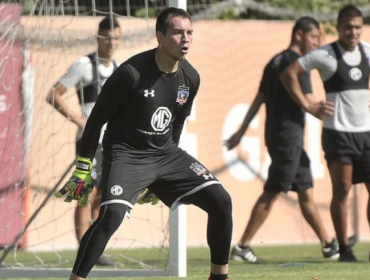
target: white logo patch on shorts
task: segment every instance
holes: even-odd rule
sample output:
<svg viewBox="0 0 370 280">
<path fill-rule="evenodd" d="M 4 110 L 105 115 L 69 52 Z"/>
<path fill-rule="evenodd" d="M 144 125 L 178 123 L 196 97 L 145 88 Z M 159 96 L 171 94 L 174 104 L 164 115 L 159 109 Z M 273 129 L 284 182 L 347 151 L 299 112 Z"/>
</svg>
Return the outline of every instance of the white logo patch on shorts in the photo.
<svg viewBox="0 0 370 280">
<path fill-rule="evenodd" d="M 122 187 L 118 185 L 115 185 L 111 187 L 111 193 L 116 196 L 121 195 L 123 193 L 123 189 Z"/>
</svg>

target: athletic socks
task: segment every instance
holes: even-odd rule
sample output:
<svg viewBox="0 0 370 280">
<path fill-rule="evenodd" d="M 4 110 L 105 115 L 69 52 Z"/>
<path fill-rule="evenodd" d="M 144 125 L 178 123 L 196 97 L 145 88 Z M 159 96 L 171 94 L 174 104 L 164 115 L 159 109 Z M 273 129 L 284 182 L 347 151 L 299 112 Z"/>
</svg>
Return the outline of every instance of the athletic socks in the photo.
<svg viewBox="0 0 370 280">
<path fill-rule="evenodd" d="M 228 275 L 229 274 L 216 275 L 212 273 L 210 273 L 210 275 L 208 279 L 209 280 L 229 280 Z"/>
<path fill-rule="evenodd" d="M 236 246 L 243 250 L 249 248 L 251 247 L 249 246 L 243 246 L 245 245 L 240 246 L 238 243 Z"/>
</svg>

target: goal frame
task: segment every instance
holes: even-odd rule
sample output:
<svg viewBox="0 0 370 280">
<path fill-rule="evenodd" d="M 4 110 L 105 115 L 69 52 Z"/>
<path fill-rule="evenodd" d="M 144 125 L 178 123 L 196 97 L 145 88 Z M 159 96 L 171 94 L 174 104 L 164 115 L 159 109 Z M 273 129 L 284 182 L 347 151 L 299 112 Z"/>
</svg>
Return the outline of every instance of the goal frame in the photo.
<svg viewBox="0 0 370 280">
<path fill-rule="evenodd" d="M 167 267 L 163 269 L 93 269 L 89 274 L 89 278 L 106 277 L 141 277 L 162 276 L 187 277 L 187 257 L 186 250 L 187 246 L 186 239 L 187 238 L 186 234 L 187 228 L 186 224 L 187 214 L 187 205 L 180 205 L 174 210 L 169 210 L 169 236 L 170 240 L 169 245 L 169 254 Z M 0 279 L 23 278 L 46 278 L 51 277 L 68 278 L 71 272 L 71 268 L 26 268 L 4 267 L 0 262 Z M 186 10 L 187 2 L 186 0 L 168 0 L 168 6 L 180 8 Z M 13 244 L 16 244 L 22 236 L 24 231 L 24 230 L 15 237 Z M 4 259 L 11 250 L 11 248 L 5 248 Z"/>
<path fill-rule="evenodd" d="M 186 246 L 186 205 L 181 205 L 175 210 L 171 211 L 169 220 L 170 226 L 169 260 L 167 269 L 93 269 L 89 274 L 89 278 L 116 277 L 147 277 L 156 276 L 169 277 L 167 276 L 183 277 L 187 277 Z M 64 278 L 68 278 L 71 272 L 71 268 L 14 268 L 0 267 L 0 279 L 23 278 L 46 278 L 51 277 Z"/>
</svg>

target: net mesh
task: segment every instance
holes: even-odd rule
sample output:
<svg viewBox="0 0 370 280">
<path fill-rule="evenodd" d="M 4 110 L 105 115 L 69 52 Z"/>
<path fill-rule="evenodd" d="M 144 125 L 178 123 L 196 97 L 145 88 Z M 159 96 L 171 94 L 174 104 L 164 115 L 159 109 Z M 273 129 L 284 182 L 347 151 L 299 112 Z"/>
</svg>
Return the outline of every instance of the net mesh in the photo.
<svg viewBox="0 0 370 280">
<path fill-rule="evenodd" d="M 96 2 L 90 1 L 90 6 L 79 7 L 76 1 L 28 1 L 25 6 L 9 3 L 0 3 L 1 57 L 1 69 L 0 76 L 3 81 L 0 94 L 1 120 L 0 154 L 1 158 L 0 185 L 1 196 L 0 205 L 0 228 L 1 260 L 4 266 L 27 267 L 61 267 L 72 264 L 78 244 L 73 223 L 76 203 L 67 204 L 61 200 L 54 198 L 53 193 L 62 186 L 69 177 L 73 168 L 77 127 L 48 104 L 46 100 L 49 91 L 75 60 L 94 51 L 96 47 L 96 39 L 97 25 L 104 16 L 114 14 L 122 27 L 123 36 L 114 58 L 117 62 L 122 62 L 133 54 L 155 46 L 153 20 L 148 17 L 148 13 L 144 13 L 142 17 L 132 17 L 114 11 L 114 3 L 110 1 L 104 10 L 99 10 Z M 155 206 L 137 206 L 130 216 L 110 240 L 106 250 L 106 255 L 116 263 L 116 267 L 156 269 L 164 269 L 168 264 L 169 233 L 168 226 L 168 209 L 161 205 Z M 65 93 L 65 102 L 73 108 L 80 107 L 74 88 Z M 150 248 L 144 255 L 135 250 L 131 250 L 131 255 L 122 253 L 123 248 L 127 251 L 141 247 Z M 26 260 L 20 258 L 20 252 L 26 252 Z M 123 11 L 130 11 L 129 3 Z"/>
<path fill-rule="evenodd" d="M 51 107 L 46 101 L 47 95 L 53 85 L 76 59 L 96 49 L 95 36 L 98 22 L 104 15 L 116 15 L 124 33 L 119 48 L 115 54 L 115 59 L 120 62 L 139 52 L 156 46 L 153 17 L 157 10 L 167 5 L 164 1 L 53 1 L 29 0 L 22 1 L 22 5 L 4 1 L 0 5 L 0 75 L 1 81 L 0 104 L 0 230 L 1 260 L 5 266 L 24 267 L 70 267 L 73 262 L 78 244 L 75 237 L 73 219 L 75 203 L 67 204 L 51 195 L 71 174 L 70 168 L 75 158 L 75 140 L 77 127 Z M 235 225 L 234 240 L 238 239 L 244 229 L 246 217 L 261 191 L 267 172 L 269 161 L 263 142 L 264 110 L 260 112 L 252 124 L 240 147 L 231 153 L 222 149 L 222 140 L 227 139 L 238 127 L 256 92 L 264 64 L 273 55 L 287 46 L 291 30 L 291 23 L 265 21 L 257 24 L 253 21 L 235 22 L 205 21 L 216 18 L 225 11 L 235 9 L 240 12 L 251 11 L 280 17 L 297 18 L 301 13 L 280 7 L 274 7 L 258 1 L 223 1 L 219 2 L 194 0 L 187 3 L 196 25 L 194 46 L 188 58 L 200 72 L 202 79 L 201 90 L 187 126 L 187 132 L 181 140 L 225 185 L 233 196 Z M 161 204 L 157 206 L 135 206 L 130 219 L 126 220 L 108 244 L 107 255 L 118 263 L 117 267 L 132 268 L 160 268 L 168 266 L 168 210 Z M 256 238 L 256 242 L 274 243 L 287 242 L 317 242 L 317 238 L 302 219 L 296 197 L 288 194 L 276 206 L 272 215 Z M 330 183 L 318 140 L 319 122 L 308 118 L 306 143 L 312 163 L 318 204 L 327 225 L 331 225 L 329 210 Z M 206 217 L 199 213 L 199 209 L 189 208 L 192 230 L 188 230 L 188 239 L 192 245 L 206 246 L 205 231 Z M 353 231 L 364 230 L 364 214 L 359 218 L 356 212 L 356 199 L 353 199 Z M 66 94 L 66 102 L 72 107 L 78 106 L 76 93 L 72 90 Z M 330 10 L 326 13 L 313 13 L 327 21 L 332 20 L 335 13 Z M 289 231 L 273 221 L 279 221 L 283 215 L 286 223 L 295 225 Z M 360 207 L 365 208 L 363 189 L 359 189 Z M 366 3 L 360 7 L 365 15 L 369 15 L 370 6 Z M 141 247 L 149 248 L 144 256 Z M 27 254 L 20 258 L 21 251 Z"/>
</svg>

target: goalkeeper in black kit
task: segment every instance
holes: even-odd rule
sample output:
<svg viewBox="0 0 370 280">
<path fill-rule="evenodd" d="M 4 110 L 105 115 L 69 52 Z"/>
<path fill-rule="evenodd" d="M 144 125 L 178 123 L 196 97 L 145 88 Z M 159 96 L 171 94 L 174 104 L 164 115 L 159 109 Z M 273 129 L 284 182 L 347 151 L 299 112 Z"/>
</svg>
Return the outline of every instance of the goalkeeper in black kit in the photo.
<svg viewBox="0 0 370 280">
<path fill-rule="evenodd" d="M 193 38 L 192 22 L 188 13 L 182 9 L 167 8 L 159 13 L 156 23 L 157 48 L 135 55 L 122 64 L 108 79 L 104 85 L 85 127 L 81 142 L 81 147 L 74 172 L 71 178 L 55 196 L 66 196 L 66 201 L 77 200 L 84 205 L 93 186 L 90 172 L 94 155 L 98 144 L 101 129 L 106 122 L 107 126 L 103 141 L 102 188 L 102 199 L 99 217 L 91 226 L 82 239 L 70 280 L 85 279 L 104 250 L 110 238 L 133 207 L 139 196 L 146 188 L 172 210 L 181 204 L 192 204 L 198 206 L 208 214 L 207 239 L 210 249 L 211 263 L 209 280 L 228 280 L 228 262 L 232 231 L 232 208 L 231 197 L 214 175 L 197 160 L 178 147 L 181 133 L 185 120 L 190 114 L 193 102 L 199 88 L 200 78 L 198 73 L 185 58 L 190 48 Z"/>
</svg>

